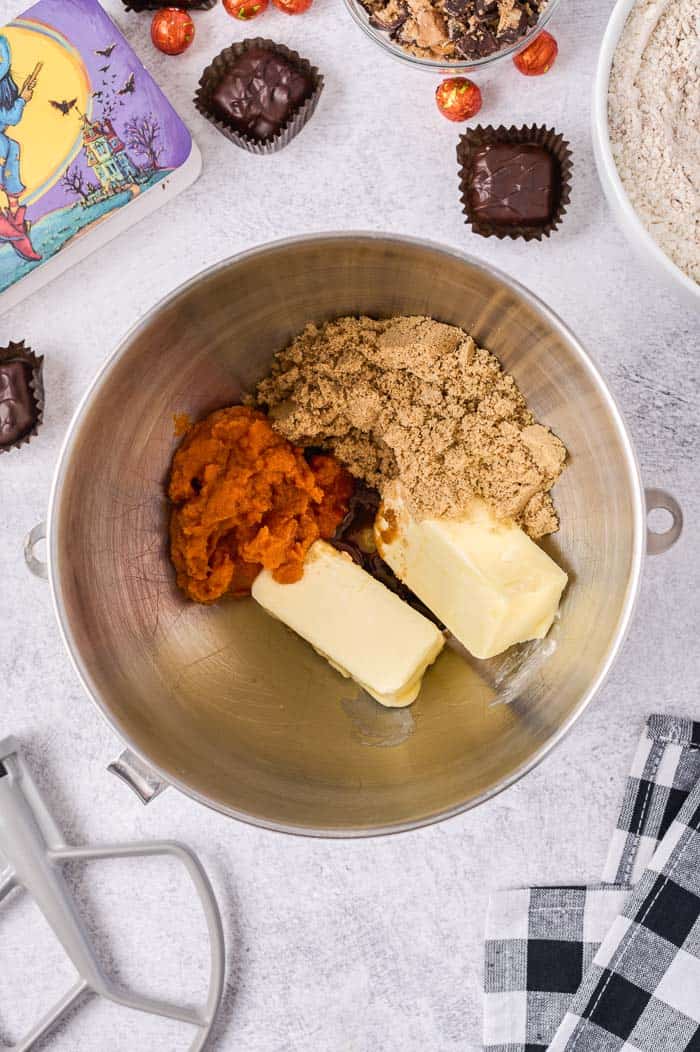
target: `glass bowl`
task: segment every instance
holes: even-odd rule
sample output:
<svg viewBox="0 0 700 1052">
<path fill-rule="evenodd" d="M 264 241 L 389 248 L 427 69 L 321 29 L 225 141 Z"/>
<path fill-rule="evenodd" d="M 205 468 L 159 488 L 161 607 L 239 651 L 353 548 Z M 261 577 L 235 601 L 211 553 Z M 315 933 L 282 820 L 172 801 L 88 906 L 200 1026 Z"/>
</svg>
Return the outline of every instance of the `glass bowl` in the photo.
<svg viewBox="0 0 700 1052">
<path fill-rule="evenodd" d="M 515 42 L 485 57 L 478 59 L 439 60 L 422 58 L 411 54 L 400 45 L 392 40 L 386 31 L 377 29 L 370 24 L 368 14 L 360 0 L 344 0 L 346 8 L 355 22 L 370 38 L 387 53 L 413 68 L 436 74 L 457 74 L 473 72 L 485 68 L 502 59 L 523 50 L 540 32 L 546 26 L 559 4 L 561 0 L 549 0 L 536 25 Z"/>
</svg>

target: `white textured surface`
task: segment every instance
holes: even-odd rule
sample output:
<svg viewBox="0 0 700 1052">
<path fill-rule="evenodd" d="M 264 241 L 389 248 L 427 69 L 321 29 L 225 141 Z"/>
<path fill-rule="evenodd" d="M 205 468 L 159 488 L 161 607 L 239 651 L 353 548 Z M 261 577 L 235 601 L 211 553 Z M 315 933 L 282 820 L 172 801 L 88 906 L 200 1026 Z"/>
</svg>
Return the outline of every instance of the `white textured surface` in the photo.
<svg viewBox="0 0 700 1052">
<path fill-rule="evenodd" d="M 611 4 L 605 0 L 564 0 L 552 28 L 561 44 L 557 66 L 546 78 L 525 80 L 508 63 L 480 81 L 485 99 L 483 122 L 549 122 L 569 136 L 575 159 L 573 201 L 563 227 L 547 244 L 502 243 L 475 238 L 461 222 L 453 154 L 459 128 L 443 120 L 433 108 L 434 80 L 385 58 L 349 23 L 339 0 L 317 0 L 311 14 L 295 19 L 274 12 L 248 28 L 296 47 L 326 73 L 327 87 L 313 121 L 287 150 L 269 159 L 249 156 L 226 141 L 192 109 L 190 98 L 201 68 L 230 40 L 247 34 L 220 9 L 197 15 L 197 39 L 189 53 L 177 60 L 154 54 L 147 35 L 148 16 L 125 15 L 116 0 L 107 5 L 190 125 L 204 154 L 204 176 L 187 194 L 143 223 L 136 239 L 125 235 L 98 260 L 90 258 L 0 321 L 1 340 L 25 338 L 46 357 L 47 413 L 41 436 L 21 452 L 0 456 L 0 732 L 19 735 L 70 836 L 81 841 L 176 835 L 199 850 L 224 908 L 230 960 L 229 989 L 215 1047 L 240 1052 L 373 1052 L 474 1051 L 480 1047 L 480 980 L 484 914 L 489 888 L 534 881 L 579 881 L 599 877 L 629 763 L 646 713 L 653 709 L 699 716 L 700 610 L 697 459 L 700 452 L 698 318 L 671 301 L 641 266 L 611 222 L 594 172 L 589 133 L 589 95 L 596 54 Z M 534 774 L 476 811 L 428 830 L 378 841 L 330 843 L 288 838 L 234 824 L 169 791 L 145 810 L 104 768 L 120 747 L 83 694 L 60 643 L 46 586 L 27 575 L 21 553 L 23 536 L 45 513 L 52 470 L 72 411 L 95 370 L 128 327 L 175 285 L 223 256 L 279 236 L 331 228 L 376 228 L 431 237 L 486 258 L 525 283 L 561 314 L 597 359 L 628 416 L 647 483 L 672 490 L 686 509 L 685 534 L 673 552 L 648 562 L 636 619 L 620 660 L 598 698 L 562 746 Z M 198 970 L 202 944 L 179 880 L 153 865 L 154 885 L 118 864 L 90 874 L 90 902 L 99 924 L 119 923 L 123 975 L 143 974 L 170 994 Z M 29 914 L 20 902 L 0 915 L 0 1038 L 8 1021 L 29 1021 L 60 987 L 55 952 L 45 947 L 38 928 L 21 935 Z M 72 1052 L 180 1049 L 172 1031 L 124 1013 L 89 1011 L 48 1046 Z M 172 939 L 151 933 L 159 916 L 174 926 Z M 19 9 L 2 1 L 3 22 Z"/>
</svg>

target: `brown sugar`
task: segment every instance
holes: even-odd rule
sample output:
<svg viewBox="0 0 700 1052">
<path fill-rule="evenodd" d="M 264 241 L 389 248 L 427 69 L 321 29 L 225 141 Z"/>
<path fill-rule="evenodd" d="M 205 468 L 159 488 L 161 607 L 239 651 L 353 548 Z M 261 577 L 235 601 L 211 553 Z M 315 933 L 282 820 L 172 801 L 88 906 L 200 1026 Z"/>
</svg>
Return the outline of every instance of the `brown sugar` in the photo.
<svg viewBox="0 0 700 1052">
<path fill-rule="evenodd" d="M 311 544 L 319 538 L 331 538 L 346 514 L 355 483 L 334 457 L 318 453 L 306 460 L 302 451 L 273 430 L 263 414 L 239 405 L 218 411 L 189 428 L 173 459 L 168 494 L 174 505 L 170 526 L 171 554 L 179 587 L 193 600 L 209 604 L 225 594 L 246 595 L 262 567 L 271 570 L 276 580 L 288 584 L 302 577 L 304 559 Z"/>
<path fill-rule="evenodd" d="M 558 437 L 535 420 L 512 376 L 503 371 L 496 357 L 480 347 L 462 329 L 416 315 L 379 321 L 366 317 L 343 317 L 319 327 L 311 324 L 276 357 L 271 374 L 257 386 L 256 403 L 267 408 L 276 431 L 297 444 L 328 449 L 355 475 L 381 491 L 390 480 L 400 478 L 414 515 L 459 517 L 475 496 L 483 498 L 500 518 L 513 518 L 534 538 L 557 530 L 558 521 L 549 491 L 564 467 L 566 451 Z"/>
</svg>

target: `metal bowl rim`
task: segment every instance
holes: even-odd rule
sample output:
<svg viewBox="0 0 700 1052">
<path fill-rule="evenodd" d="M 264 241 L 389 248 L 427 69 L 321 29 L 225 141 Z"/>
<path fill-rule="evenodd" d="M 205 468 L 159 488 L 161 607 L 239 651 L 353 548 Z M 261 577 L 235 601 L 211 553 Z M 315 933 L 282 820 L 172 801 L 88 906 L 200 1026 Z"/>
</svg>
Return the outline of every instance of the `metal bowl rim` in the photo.
<svg viewBox="0 0 700 1052">
<path fill-rule="evenodd" d="M 640 468 L 627 426 L 616 402 L 596 364 L 562 320 L 533 293 L 498 269 L 468 254 L 431 240 L 374 231 L 339 231 L 287 237 L 248 249 L 211 265 L 177 286 L 128 329 L 119 344 L 100 367 L 78 404 L 61 445 L 50 492 L 47 520 L 47 556 L 51 597 L 61 636 L 74 669 L 84 689 L 118 739 L 166 784 L 174 787 L 195 801 L 224 815 L 265 830 L 315 838 L 356 839 L 397 834 L 429 826 L 467 812 L 509 788 L 540 764 L 553 748 L 559 744 L 588 706 L 606 678 L 626 639 L 639 592 L 645 540 L 645 504 Z M 174 776 L 159 769 L 145 753 L 129 740 L 93 685 L 69 630 L 61 595 L 57 535 L 54 522 L 59 502 L 61 483 L 82 418 L 93 397 L 139 331 L 148 326 L 155 315 L 203 280 L 252 256 L 304 243 L 360 239 L 387 242 L 430 250 L 466 263 L 496 278 L 520 296 L 563 336 L 585 370 L 589 373 L 607 404 L 620 435 L 634 492 L 633 564 L 619 621 L 607 654 L 595 678 L 568 719 L 532 757 L 495 786 L 469 801 L 412 820 L 374 828 L 341 827 L 320 829 L 269 821 L 215 802 Z"/>
</svg>

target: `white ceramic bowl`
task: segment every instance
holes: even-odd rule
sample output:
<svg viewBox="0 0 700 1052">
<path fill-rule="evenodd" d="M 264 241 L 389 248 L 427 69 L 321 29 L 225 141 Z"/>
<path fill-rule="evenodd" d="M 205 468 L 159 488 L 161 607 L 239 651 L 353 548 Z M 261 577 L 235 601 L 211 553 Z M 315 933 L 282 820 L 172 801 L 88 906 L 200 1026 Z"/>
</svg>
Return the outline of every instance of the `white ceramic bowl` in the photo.
<svg viewBox="0 0 700 1052">
<path fill-rule="evenodd" d="M 672 288 L 688 304 L 700 309 L 700 286 L 677 266 L 665 253 L 646 228 L 634 208 L 622 184 L 611 150 L 608 115 L 608 91 L 610 74 L 616 48 L 629 14 L 636 0 L 618 0 L 613 10 L 606 29 L 599 55 L 593 90 L 592 133 L 594 153 L 601 183 L 615 218 L 632 245 L 647 261 L 667 287 Z"/>
</svg>

